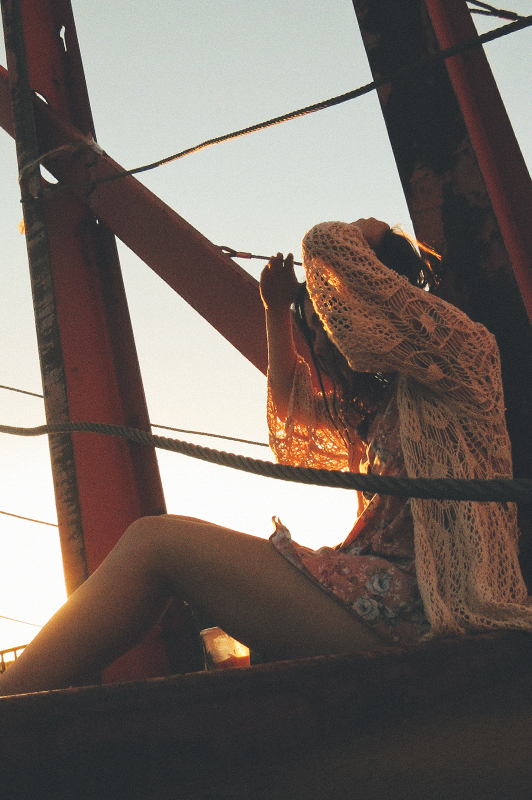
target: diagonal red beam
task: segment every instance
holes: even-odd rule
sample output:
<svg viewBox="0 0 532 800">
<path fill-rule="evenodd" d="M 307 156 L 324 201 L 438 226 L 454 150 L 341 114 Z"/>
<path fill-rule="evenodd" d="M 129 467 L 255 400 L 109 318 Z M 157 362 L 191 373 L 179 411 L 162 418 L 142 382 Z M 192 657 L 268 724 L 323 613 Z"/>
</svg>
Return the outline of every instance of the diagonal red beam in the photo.
<svg viewBox="0 0 532 800">
<path fill-rule="evenodd" d="M 98 155 L 86 145 L 87 141 L 76 129 L 64 121 L 36 96 L 35 110 L 40 149 L 42 154 L 66 144 L 81 148 L 76 154 L 65 153 L 46 161 L 46 168 L 63 184 L 68 184 L 72 192 L 86 202 L 97 218 L 105 222 L 115 234 L 249 360 L 265 374 L 267 365 L 264 314 L 256 280 L 131 175 L 98 185 L 90 192 L 92 181 L 118 174 L 124 169 L 103 152 Z M 0 125 L 13 136 L 7 71 L 0 67 Z"/>
</svg>

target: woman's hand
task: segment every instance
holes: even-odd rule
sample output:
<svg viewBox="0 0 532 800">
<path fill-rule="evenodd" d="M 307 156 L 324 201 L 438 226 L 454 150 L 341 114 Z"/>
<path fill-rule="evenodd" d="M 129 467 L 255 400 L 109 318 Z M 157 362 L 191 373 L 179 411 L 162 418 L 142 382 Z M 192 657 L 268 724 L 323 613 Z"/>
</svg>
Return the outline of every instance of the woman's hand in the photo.
<svg viewBox="0 0 532 800">
<path fill-rule="evenodd" d="M 295 300 L 301 285 L 297 280 L 294 270 L 292 253 L 285 258 L 279 253 L 271 258 L 261 274 L 260 283 L 261 298 L 266 309 L 271 310 L 278 308 L 289 308 Z"/>
<path fill-rule="evenodd" d="M 276 256 L 272 257 L 262 272 L 260 282 L 261 295 L 265 308 L 268 348 L 268 377 L 271 394 L 279 419 L 283 420 L 287 417 L 293 377 L 297 356 L 292 333 L 291 305 L 295 300 L 300 287 L 293 268 L 293 257 L 290 253 L 285 260 L 279 252 Z"/>
</svg>

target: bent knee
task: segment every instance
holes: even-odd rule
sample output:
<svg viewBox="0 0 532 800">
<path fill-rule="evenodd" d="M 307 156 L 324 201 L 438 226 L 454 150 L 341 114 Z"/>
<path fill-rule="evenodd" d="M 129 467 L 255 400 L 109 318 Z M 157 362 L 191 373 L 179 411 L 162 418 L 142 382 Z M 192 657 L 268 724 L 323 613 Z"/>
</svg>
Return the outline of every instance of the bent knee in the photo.
<svg viewBox="0 0 532 800">
<path fill-rule="evenodd" d="M 163 523 L 160 521 L 165 517 L 161 516 L 145 516 L 137 519 L 129 525 L 119 541 L 117 547 L 125 547 L 134 548 L 147 545 L 152 546 L 154 542 L 161 534 Z"/>
<path fill-rule="evenodd" d="M 166 542 L 170 539 L 174 540 L 184 538 L 189 531 L 193 532 L 204 527 L 211 527 L 209 523 L 192 517 L 166 514 L 162 515 L 141 517 L 134 521 L 127 529 L 121 538 L 119 544 L 155 548 L 158 543 Z"/>
</svg>

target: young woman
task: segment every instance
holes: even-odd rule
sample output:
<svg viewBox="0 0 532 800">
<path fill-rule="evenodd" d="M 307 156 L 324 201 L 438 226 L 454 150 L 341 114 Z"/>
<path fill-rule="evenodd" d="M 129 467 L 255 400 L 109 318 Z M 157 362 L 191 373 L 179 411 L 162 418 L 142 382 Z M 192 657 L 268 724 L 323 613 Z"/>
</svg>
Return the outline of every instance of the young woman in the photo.
<svg viewBox="0 0 532 800">
<path fill-rule="evenodd" d="M 304 236 L 305 291 L 296 286 L 290 261 L 272 260 L 263 281 L 270 346 L 269 414 L 272 446 L 279 461 L 318 467 L 366 471 L 386 475 L 421 477 L 489 478 L 511 474 L 510 443 L 506 432 L 498 350 L 493 335 L 453 306 L 425 291 L 432 284 L 429 267 L 416 255 L 406 238 L 390 230 L 387 224 L 372 218 L 351 223 L 322 223 Z M 448 635 L 500 627 L 530 627 L 532 619 L 517 559 L 517 530 L 514 507 L 491 503 L 425 501 L 376 496 L 360 497 L 359 516 L 351 533 L 339 547 L 312 552 L 291 542 L 288 532 L 280 525 L 272 540 L 289 561 L 344 603 L 375 632 L 397 643 L 414 642 L 427 635 Z M 315 392 L 307 364 L 292 349 L 287 360 L 288 304 L 293 299 L 318 371 L 331 377 L 332 390 Z"/>
<path fill-rule="evenodd" d="M 171 596 L 183 597 L 238 640 L 274 659 L 378 649 L 397 643 L 414 643 L 428 635 L 450 635 L 499 627 L 532 628 L 532 616 L 517 561 L 517 530 L 513 505 L 360 496 L 360 516 L 342 545 L 313 552 L 294 543 L 280 521 L 270 542 L 196 519 L 174 516 L 142 518 L 132 525 L 102 565 L 70 598 L 0 679 L 0 695 L 82 684 L 138 641 L 161 616 Z M 306 289 L 297 284 L 291 257 L 272 257 L 260 280 L 266 313 L 269 352 L 268 411 L 272 445 L 278 460 L 299 465 L 356 470 L 392 475 L 475 478 L 511 474 L 510 448 L 505 426 L 498 352 L 492 335 L 455 308 L 423 290 L 429 270 L 404 237 L 376 219 L 326 223 L 314 227 L 303 239 Z M 291 306 L 295 303 L 318 369 L 329 378 L 322 391 L 314 388 L 308 365 L 297 353 L 293 343 Z"/>
</svg>

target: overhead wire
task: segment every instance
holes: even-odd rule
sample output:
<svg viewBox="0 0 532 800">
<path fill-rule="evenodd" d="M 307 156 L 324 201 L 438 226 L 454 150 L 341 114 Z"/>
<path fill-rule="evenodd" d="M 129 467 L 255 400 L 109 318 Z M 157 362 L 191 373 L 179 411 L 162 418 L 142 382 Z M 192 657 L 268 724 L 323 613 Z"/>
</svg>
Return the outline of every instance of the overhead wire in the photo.
<svg viewBox="0 0 532 800">
<path fill-rule="evenodd" d="M 11 621 L 18 623 L 27 625 L 39 628 L 41 628 L 44 626 L 10 617 L 4 615 L 0 615 L 0 619 L 3 619 Z M 21 649 L 19 648 L 10 648 L 10 650 L 13 649 Z"/>
<path fill-rule="evenodd" d="M 54 527 L 58 527 L 57 523 L 52 523 L 40 520 L 35 519 L 28 517 L 19 515 L 9 512 L 4 511 L 0 511 L 0 514 L 31 522 L 40 524 Z"/>
<path fill-rule="evenodd" d="M 37 393 L 24 390 L 8 386 L 2 385 L 0 385 L 0 389 L 2 389 L 20 393 L 40 398 L 43 398 L 43 395 Z"/>
<path fill-rule="evenodd" d="M 397 79 L 425 68 L 432 62 L 444 60 L 532 25 L 532 16 L 526 16 L 464 42 L 459 43 L 447 49 L 426 55 L 420 59 L 376 80 L 348 92 L 242 129 L 210 139 L 160 160 L 129 170 L 125 170 L 92 180 L 89 194 L 99 185 L 152 170 L 175 161 L 213 145 L 227 141 L 295 119 L 357 98 L 369 93 Z M 68 188 L 69 184 L 58 184 L 50 191 L 55 191 Z"/>
<path fill-rule="evenodd" d="M 468 4 L 480 7 L 481 8 L 469 8 L 470 12 L 482 15 L 498 17 L 499 18 L 513 20 L 520 20 L 525 18 L 525 17 L 514 12 L 503 9 L 499 9 L 489 4 L 475 0 L 467 0 Z"/>
<path fill-rule="evenodd" d="M 152 427 L 193 435 L 204 436 L 211 438 L 215 438 L 263 447 L 269 447 L 269 444 L 241 438 L 224 435 L 210 433 L 167 426 L 159 425 L 153 423 Z"/>
<path fill-rule="evenodd" d="M 185 429 L 152 423 L 151 427 L 168 430 L 191 435 L 203 436 L 210 438 L 215 438 L 247 444 L 256 446 L 269 447 L 267 443 L 236 437 L 194 430 Z M 44 395 L 4 385 L 0 385 L 0 389 L 16 392 L 44 399 Z M 265 257 L 256 256 L 256 258 L 267 258 Z"/>
</svg>

